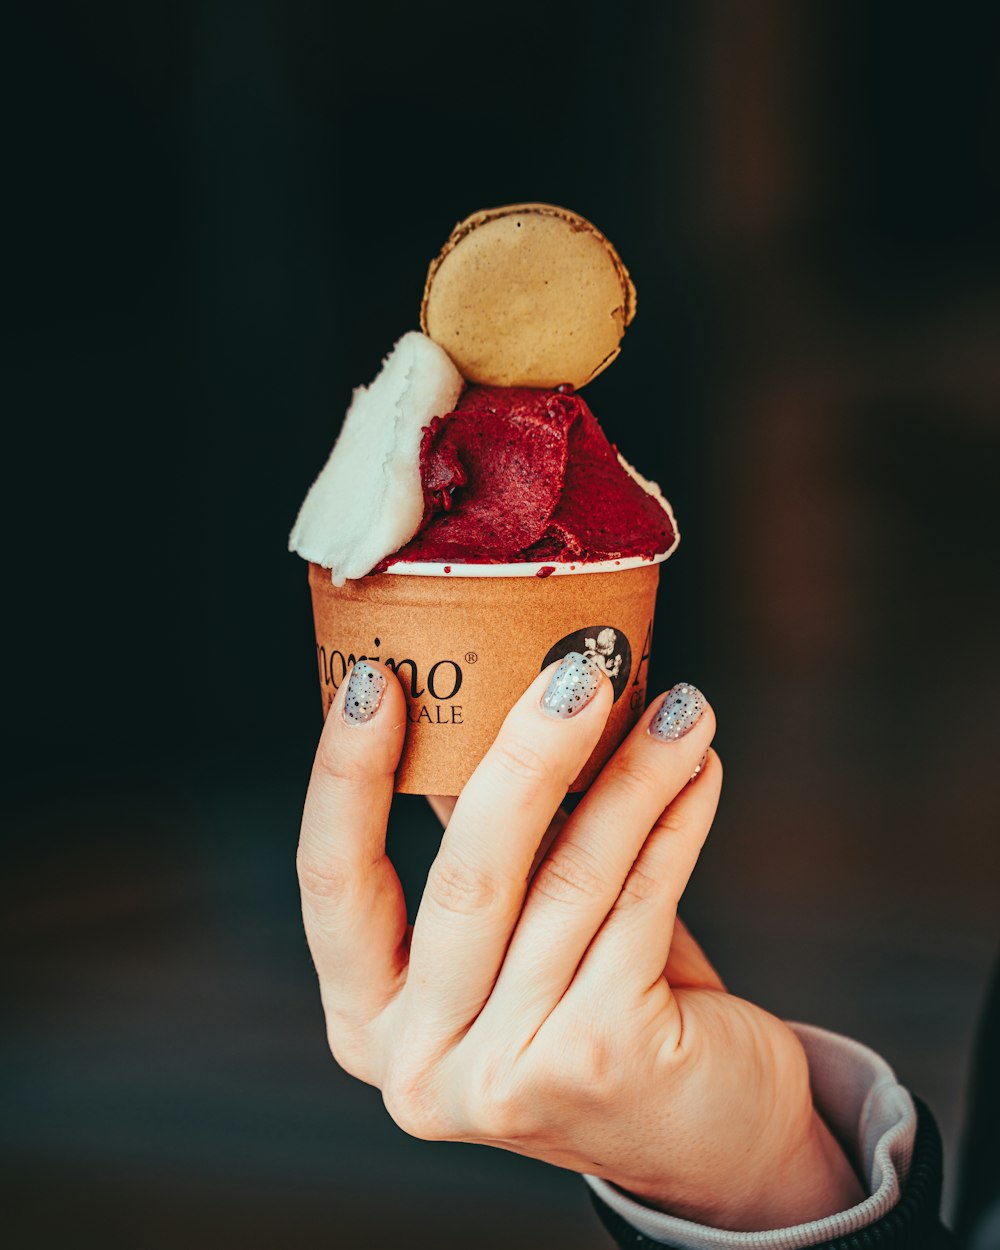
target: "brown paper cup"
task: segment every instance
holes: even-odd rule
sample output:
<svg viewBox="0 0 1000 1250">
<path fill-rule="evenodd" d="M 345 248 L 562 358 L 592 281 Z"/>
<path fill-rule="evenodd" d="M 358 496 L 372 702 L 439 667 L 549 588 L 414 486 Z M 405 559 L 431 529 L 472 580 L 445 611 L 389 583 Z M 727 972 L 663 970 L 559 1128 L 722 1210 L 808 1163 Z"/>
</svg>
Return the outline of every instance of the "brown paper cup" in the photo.
<svg viewBox="0 0 1000 1250">
<path fill-rule="evenodd" d="M 401 761 L 396 776 L 397 792 L 457 795 L 492 743 L 508 711 L 543 667 L 571 651 L 588 652 L 602 664 L 612 681 L 616 698 L 602 739 L 570 789 L 584 791 L 644 709 L 659 564 L 645 563 L 609 572 L 566 573 L 548 577 L 377 575 L 333 587 L 329 570 L 310 563 L 309 570 L 324 716 L 352 665 L 360 659 L 378 660 L 395 671 L 406 694 L 408 723 Z"/>
</svg>

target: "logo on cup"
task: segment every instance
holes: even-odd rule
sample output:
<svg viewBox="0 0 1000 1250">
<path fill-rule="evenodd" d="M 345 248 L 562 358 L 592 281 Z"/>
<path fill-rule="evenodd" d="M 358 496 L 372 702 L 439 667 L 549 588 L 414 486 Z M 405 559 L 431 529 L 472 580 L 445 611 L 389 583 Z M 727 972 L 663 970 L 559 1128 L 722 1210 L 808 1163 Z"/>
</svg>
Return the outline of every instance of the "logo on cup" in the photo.
<svg viewBox="0 0 1000 1250">
<path fill-rule="evenodd" d="M 611 626 L 598 625 L 575 631 L 565 636 L 548 651 L 541 665 L 543 669 L 573 651 L 582 653 L 599 665 L 612 682 L 616 702 L 624 692 L 630 675 L 632 655 L 630 643 L 624 632 Z"/>
</svg>

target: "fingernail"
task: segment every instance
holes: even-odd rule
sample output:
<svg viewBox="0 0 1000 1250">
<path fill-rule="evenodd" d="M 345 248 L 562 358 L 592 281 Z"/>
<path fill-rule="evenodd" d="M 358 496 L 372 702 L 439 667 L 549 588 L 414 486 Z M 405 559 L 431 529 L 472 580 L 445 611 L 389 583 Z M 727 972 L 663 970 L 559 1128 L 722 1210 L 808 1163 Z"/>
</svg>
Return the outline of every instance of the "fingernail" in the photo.
<svg viewBox="0 0 1000 1250">
<path fill-rule="evenodd" d="M 352 724 L 362 724 L 368 722 L 376 713 L 381 703 L 387 682 L 384 673 L 363 661 L 359 661 L 352 666 L 347 685 L 343 707 L 343 717 L 346 722 Z"/>
<path fill-rule="evenodd" d="M 548 686 L 540 701 L 541 708 L 551 715 L 564 719 L 574 716 L 588 704 L 600 687 L 601 675 L 599 668 L 592 660 L 578 652 L 570 652 L 563 659 L 553 674 Z"/>
<path fill-rule="evenodd" d="M 707 761 L 707 752 L 702 756 L 701 760 L 689 779 L 689 782 L 693 781 L 700 775 L 704 768 Z"/>
<path fill-rule="evenodd" d="M 667 692 L 649 726 L 648 732 L 654 737 L 664 741 L 675 741 L 686 735 L 700 719 L 706 707 L 706 700 L 697 688 L 687 683 L 680 683 Z"/>
</svg>

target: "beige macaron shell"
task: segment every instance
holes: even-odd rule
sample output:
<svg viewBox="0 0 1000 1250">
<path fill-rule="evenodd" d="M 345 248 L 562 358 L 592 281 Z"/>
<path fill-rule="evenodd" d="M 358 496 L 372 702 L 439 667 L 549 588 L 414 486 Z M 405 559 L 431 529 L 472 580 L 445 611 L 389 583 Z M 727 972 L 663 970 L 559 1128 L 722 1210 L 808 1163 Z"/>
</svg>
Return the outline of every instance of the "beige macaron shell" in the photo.
<svg viewBox="0 0 1000 1250">
<path fill-rule="evenodd" d="M 464 377 L 471 382 L 505 386 L 553 387 L 566 382 L 581 388 L 616 358 L 624 330 L 634 315 L 635 292 L 626 270 L 610 242 L 588 222 L 569 211 L 546 205 L 524 204 L 479 213 L 457 226 L 438 259 L 430 267 L 420 316 L 425 333 L 447 351 Z"/>
</svg>

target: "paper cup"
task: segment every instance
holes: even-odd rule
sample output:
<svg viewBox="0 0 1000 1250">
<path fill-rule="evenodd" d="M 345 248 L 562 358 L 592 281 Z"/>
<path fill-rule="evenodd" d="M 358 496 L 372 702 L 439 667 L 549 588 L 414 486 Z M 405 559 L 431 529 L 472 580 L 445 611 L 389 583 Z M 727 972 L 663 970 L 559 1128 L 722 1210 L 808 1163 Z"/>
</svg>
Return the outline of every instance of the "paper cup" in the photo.
<svg viewBox="0 0 1000 1250">
<path fill-rule="evenodd" d="M 329 570 L 310 563 L 309 576 L 315 620 L 319 676 L 325 716 L 352 665 L 360 659 L 378 660 L 395 671 L 406 694 L 408 725 L 396 782 L 397 792 L 458 795 L 493 741 L 508 711 L 542 668 L 571 651 L 585 652 L 599 661 L 613 682 L 615 699 L 604 735 L 569 790 L 585 790 L 645 707 L 659 562 L 629 559 L 594 565 L 396 565 L 388 572 L 334 587 Z"/>
</svg>

